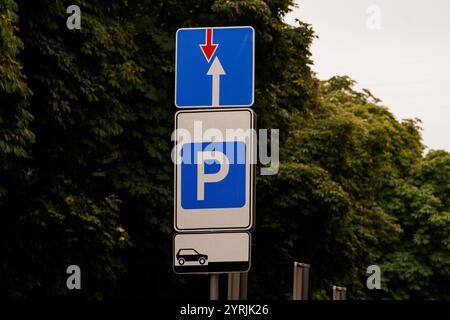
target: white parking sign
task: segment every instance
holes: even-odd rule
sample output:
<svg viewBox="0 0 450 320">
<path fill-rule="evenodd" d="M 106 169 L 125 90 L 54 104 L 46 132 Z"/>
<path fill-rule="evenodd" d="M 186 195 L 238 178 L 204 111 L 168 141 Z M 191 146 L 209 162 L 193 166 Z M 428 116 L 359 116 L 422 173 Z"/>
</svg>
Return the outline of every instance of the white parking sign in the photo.
<svg viewBox="0 0 450 320">
<path fill-rule="evenodd" d="M 251 235 L 246 232 L 228 232 L 226 233 L 216 232 L 214 233 L 189 233 L 175 234 L 173 242 L 173 268 L 176 273 L 212 273 L 235 272 L 247 272 L 250 268 L 251 246 Z"/>
<path fill-rule="evenodd" d="M 252 230 L 254 219 L 254 192 L 255 134 L 255 113 L 250 109 L 233 109 L 217 110 L 204 111 L 192 110 L 178 112 L 175 117 L 176 134 L 174 138 L 176 143 L 175 154 L 175 230 L 180 231 L 244 230 Z"/>
</svg>

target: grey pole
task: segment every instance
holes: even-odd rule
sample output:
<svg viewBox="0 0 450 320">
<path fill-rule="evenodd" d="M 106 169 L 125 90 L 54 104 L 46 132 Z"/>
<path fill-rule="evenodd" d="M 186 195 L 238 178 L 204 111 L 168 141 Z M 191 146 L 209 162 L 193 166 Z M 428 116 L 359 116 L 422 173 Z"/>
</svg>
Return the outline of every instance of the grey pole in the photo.
<svg viewBox="0 0 450 320">
<path fill-rule="evenodd" d="M 345 287 L 333 286 L 333 300 L 346 300 L 346 289 Z"/>
<path fill-rule="evenodd" d="M 210 274 L 210 300 L 219 300 L 219 274 Z"/>
<path fill-rule="evenodd" d="M 248 284 L 248 272 L 245 272 L 240 274 L 240 299 L 243 300 L 247 300 Z"/>
<path fill-rule="evenodd" d="M 228 300 L 239 300 L 240 288 L 239 289 L 240 283 L 240 273 L 229 273 L 228 276 Z"/>
<path fill-rule="evenodd" d="M 294 272 L 293 295 L 293 300 L 307 300 L 309 295 L 309 273 L 310 265 L 302 263 L 294 262 Z"/>
</svg>

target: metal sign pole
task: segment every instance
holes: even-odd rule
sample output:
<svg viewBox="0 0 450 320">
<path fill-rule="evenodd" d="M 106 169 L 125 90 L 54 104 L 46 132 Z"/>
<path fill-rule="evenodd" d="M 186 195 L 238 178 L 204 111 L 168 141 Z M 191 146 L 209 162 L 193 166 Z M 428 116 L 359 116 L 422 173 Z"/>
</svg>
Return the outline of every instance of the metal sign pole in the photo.
<svg viewBox="0 0 450 320">
<path fill-rule="evenodd" d="M 239 300 L 240 290 L 240 273 L 229 273 L 228 276 L 228 300 Z"/>
<path fill-rule="evenodd" d="M 240 274 L 240 299 L 243 300 L 247 300 L 248 284 L 248 272 L 245 272 Z"/>
<path fill-rule="evenodd" d="M 219 300 L 219 274 L 210 274 L 210 300 Z"/>
<path fill-rule="evenodd" d="M 345 287 L 333 286 L 333 300 L 346 300 L 346 289 Z"/>
<path fill-rule="evenodd" d="M 294 272 L 293 295 L 293 300 L 308 300 L 309 282 L 309 271 L 310 265 L 302 263 L 294 262 Z"/>
</svg>

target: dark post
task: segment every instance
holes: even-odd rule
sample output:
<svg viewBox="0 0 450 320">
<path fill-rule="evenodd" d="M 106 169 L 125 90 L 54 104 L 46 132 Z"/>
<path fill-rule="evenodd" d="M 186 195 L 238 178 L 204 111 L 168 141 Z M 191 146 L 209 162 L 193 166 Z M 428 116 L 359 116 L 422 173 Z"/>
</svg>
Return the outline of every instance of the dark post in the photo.
<svg viewBox="0 0 450 320">
<path fill-rule="evenodd" d="M 210 300 L 218 300 L 219 298 L 219 274 L 210 274 Z"/>
<path fill-rule="evenodd" d="M 248 282 L 248 272 L 245 272 L 240 274 L 240 299 L 243 300 L 247 300 Z"/>
<path fill-rule="evenodd" d="M 333 286 L 333 300 L 346 300 L 346 289 L 345 287 Z"/>
<path fill-rule="evenodd" d="M 297 262 L 294 262 L 294 273 L 293 296 L 293 300 L 308 300 L 309 296 L 309 271 L 311 265 Z"/>
<path fill-rule="evenodd" d="M 240 273 L 229 273 L 228 276 L 228 300 L 239 300 L 240 290 Z"/>
</svg>

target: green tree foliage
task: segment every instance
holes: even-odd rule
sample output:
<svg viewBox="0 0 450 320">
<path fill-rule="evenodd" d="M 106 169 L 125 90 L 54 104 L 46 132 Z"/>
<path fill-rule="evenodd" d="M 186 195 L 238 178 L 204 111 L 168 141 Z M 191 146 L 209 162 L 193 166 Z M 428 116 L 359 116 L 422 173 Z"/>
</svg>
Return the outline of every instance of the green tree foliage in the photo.
<svg viewBox="0 0 450 320">
<path fill-rule="evenodd" d="M 106 107 L 116 103 L 114 96 L 102 95 L 108 88 L 105 73 L 117 69 L 115 75 L 118 81 L 127 76 L 127 70 L 118 59 L 128 51 L 128 47 L 117 53 L 127 40 L 117 36 L 119 44 L 111 43 L 111 52 L 100 47 L 111 37 L 102 26 L 98 26 L 99 32 L 91 39 L 98 48 L 91 48 L 85 56 L 82 48 L 71 37 L 65 26 L 65 7 L 62 2 L 35 2 L 19 3 L 19 12 L 16 4 L 9 1 L 2 18 L 6 27 L 10 26 L 10 30 L 2 28 L 2 47 L 7 47 L 3 67 L 7 73 L 2 78 L 6 93 L 1 95 L 2 129 L 5 122 L 5 144 L 2 151 L 29 158 L 16 171 L 2 170 L 2 175 L 13 175 L 6 189 L 6 198 L 0 202 L 2 217 L 6 223 L 1 239 L 1 247 L 7 259 L 2 259 L 0 266 L 2 294 L 16 297 L 65 295 L 69 293 L 65 287 L 66 267 L 72 264 L 80 265 L 85 281 L 85 297 L 100 297 L 111 292 L 117 283 L 118 274 L 124 271 L 119 255 L 121 249 L 129 244 L 127 234 L 119 222 L 119 200 L 116 195 L 105 188 L 95 187 L 102 181 L 94 181 L 101 166 L 112 154 L 111 139 L 119 133 L 120 127 L 117 123 L 120 114 Z M 36 137 L 35 141 L 31 141 L 33 136 L 26 126 L 31 118 L 24 108 L 29 103 L 34 120 L 29 127 Z M 23 47 L 21 65 L 14 59 Z M 16 119 L 19 124 L 14 128 L 8 128 Z M 21 41 L 13 35 L 14 30 L 21 36 Z M 30 142 L 24 152 L 25 138 Z M 20 24 L 17 23 L 16 11 L 20 17 Z M 91 19 L 95 25 L 100 23 L 95 19 Z M 107 62 L 111 59 L 116 59 L 117 63 Z"/>
<path fill-rule="evenodd" d="M 327 298 L 331 285 L 345 283 L 351 298 L 426 298 L 447 297 L 450 277 L 448 272 L 449 240 L 448 209 L 441 201 L 447 202 L 448 169 L 448 153 L 442 151 L 431 152 L 423 159 L 419 123 L 416 119 L 399 122 L 366 90 L 359 92 L 353 89 L 354 82 L 346 77 L 335 77 L 319 85 L 320 98 L 316 108 L 305 116 L 293 115 L 296 124 L 283 151 L 282 167 L 279 175 L 259 182 L 264 199 L 274 199 L 271 204 L 265 203 L 258 213 L 263 216 L 263 231 L 267 240 L 263 247 L 271 247 L 274 252 L 281 242 L 284 250 L 280 251 L 279 261 L 296 260 L 310 262 L 313 267 L 312 285 L 317 298 Z M 382 265 L 384 279 L 382 292 L 371 292 L 365 287 L 366 267 L 373 264 Z M 289 285 L 290 274 L 279 274 L 279 278 L 271 276 L 270 281 Z M 426 168 L 429 183 L 422 177 L 422 167 Z M 261 276 L 268 278 L 269 271 Z M 429 158 L 437 159 L 430 163 Z"/>
<path fill-rule="evenodd" d="M 5 289 L 1 294 L 17 298 L 64 296 L 69 298 L 148 297 L 207 298 L 207 278 L 203 276 L 176 277 L 171 270 L 173 190 L 171 154 L 174 107 L 173 102 L 175 33 L 178 28 L 218 25 L 252 25 L 256 31 L 256 100 L 254 105 L 260 128 L 280 128 L 281 167 L 278 175 L 258 177 L 257 202 L 257 228 L 254 235 L 253 261 L 249 294 L 255 298 L 290 298 L 293 265 L 294 260 L 312 263 L 312 288 L 314 298 L 329 298 L 332 284 L 348 286 L 350 298 L 444 298 L 449 296 L 449 183 L 450 179 L 449 154 L 443 151 L 429 152 L 424 158 L 418 120 L 398 121 L 367 89 L 360 92 L 353 89 L 354 82 L 346 77 L 335 77 L 327 81 L 318 81 L 310 69 L 312 58 L 309 50 L 314 34 L 310 26 L 299 21 L 295 28 L 282 21 L 293 2 L 289 0 L 176 0 L 91 2 L 86 0 L 76 1 L 82 12 L 81 30 L 67 30 L 66 0 L 43 1 L 4 0 L 0 5 L 0 216 L 5 231 L 0 236 L 0 248 L 7 258 L 0 261 L 0 287 Z M 372 264 L 382 265 L 382 293 L 366 290 L 366 267 Z M 80 265 L 83 291 L 73 292 L 66 289 L 66 267 L 72 264 Z"/>
<path fill-rule="evenodd" d="M 26 79 L 22 71 L 22 65 L 18 58 L 19 53 L 23 48 L 23 43 L 16 35 L 18 29 L 17 25 L 18 19 L 16 12 L 17 6 L 14 1 L 6 0 L 0 4 L 0 104 L 3 108 L 0 108 L 0 163 L 1 173 L 6 175 L 0 179 L 0 201 L 7 193 L 7 184 L 18 177 L 13 175 L 9 176 L 8 173 L 14 170 L 14 162 L 24 158 L 28 157 L 27 144 L 34 141 L 34 136 L 29 129 L 29 124 L 33 117 L 28 110 L 29 100 L 31 92 L 25 81 Z"/>
<path fill-rule="evenodd" d="M 389 296 L 399 299 L 433 298 L 450 299 L 450 208 L 449 204 L 450 160 L 450 154 L 443 151 L 431 151 L 416 164 L 414 172 L 404 179 L 393 179 L 386 190 L 390 195 L 390 201 L 385 203 L 386 210 L 397 217 L 402 226 L 403 232 L 401 238 L 394 245 L 395 250 L 389 253 L 383 263 L 387 272 Z"/>
</svg>

